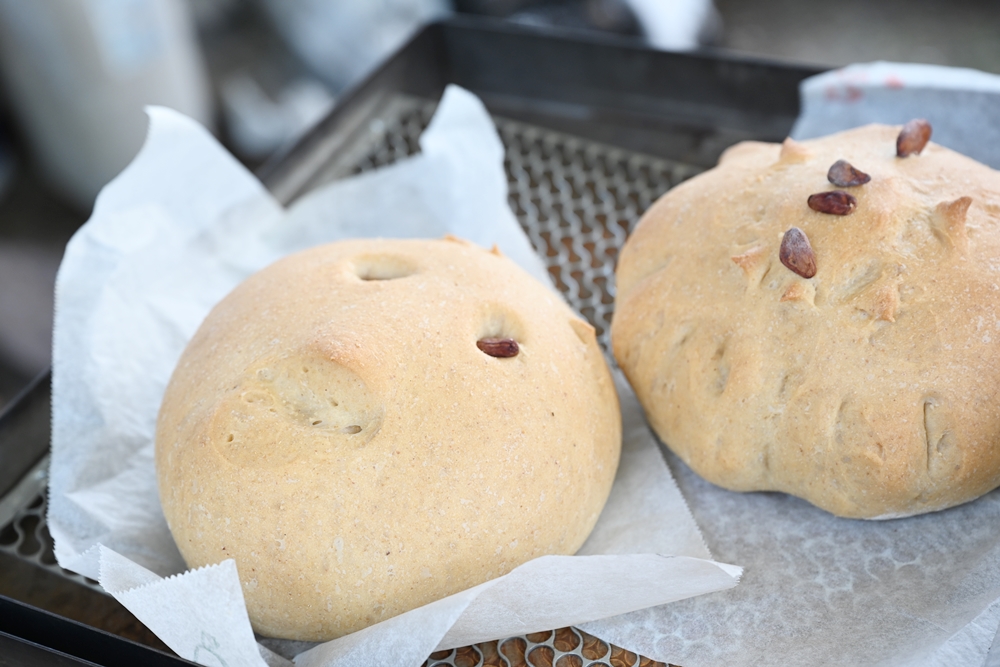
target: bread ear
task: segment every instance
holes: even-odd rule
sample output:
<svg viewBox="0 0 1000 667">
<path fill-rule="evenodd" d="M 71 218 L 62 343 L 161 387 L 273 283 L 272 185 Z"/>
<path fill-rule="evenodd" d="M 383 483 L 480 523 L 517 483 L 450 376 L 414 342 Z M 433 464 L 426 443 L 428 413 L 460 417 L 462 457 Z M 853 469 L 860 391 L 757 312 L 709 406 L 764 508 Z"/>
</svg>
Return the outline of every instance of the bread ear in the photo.
<svg viewBox="0 0 1000 667">
<path fill-rule="evenodd" d="M 467 240 L 449 233 L 443 236 L 442 240 L 456 243 L 467 246 L 474 244 Z"/>
<path fill-rule="evenodd" d="M 586 345 L 596 342 L 596 329 L 588 322 L 574 317 L 569 320 L 569 324 L 579 339 Z"/>
<path fill-rule="evenodd" d="M 788 137 L 782 143 L 778 162 L 791 164 L 804 162 L 811 158 L 813 154 L 811 150 L 802 144 Z"/>
<path fill-rule="evenodd" d="M 897 283 L 893 282 L 878 288 L 874 297 L 874 306 L 873 311 L 877 319 L 895 323 L 895 317 L 898 311 L 900 304 L 899 287 Z"/>
<path fill-rule="evenodd" d="M 936 206 L 931 218 L 932 230 L 938 240 L 964 255 L 968 250 L 968 238 L 966 226 L 967 213 L 972 201 L 972 197 L 964 196 L 952 201 L 941 202 Z"/>
<path fill-rule="evenodd" d="M 756 245 L 742 253 L 731 257 L 731 260 L 742 269 L 748 281 L 749 285 L 759 285 L 770 266 L 769 251 L 767 247 L 763 245 Z"/>
</svg>

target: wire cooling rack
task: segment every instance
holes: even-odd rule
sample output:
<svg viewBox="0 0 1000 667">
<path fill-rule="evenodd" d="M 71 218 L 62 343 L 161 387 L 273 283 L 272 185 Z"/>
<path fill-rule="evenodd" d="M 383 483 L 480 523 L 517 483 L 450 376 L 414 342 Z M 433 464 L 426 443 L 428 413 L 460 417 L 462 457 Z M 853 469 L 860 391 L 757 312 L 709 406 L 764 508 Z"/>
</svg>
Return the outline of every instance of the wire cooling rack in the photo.
<svg viewBox="0 0 1000 667">
<path fill-rule="evenodd" d="M 505 148 L 505 167 L 508 179 L 510 206 L 535 249 L 544 260 L 551 277 L 570 304 L 597 329 L 599 343 L 608 351 L 610 323 L 615 294 L 613 275 L 617 255 L 631 229 L 651 203 L 669 189 L 703 170 L 698 167 L 628 151 L 522 122 L 493 117 Z M 389 164 L 419 151 L 419 138 L 434 112 L 435 105 L 411 103 L 391 118 L 372 120 L 374 145 L 350 170 L 355 174 Z"/>
<path fill-rule="evenodd" d="M 601 347 L 609 351 L 609 331 L 615 293 L 614 268 L 618 253 L 631 229 L 653 201 L 670 188 L 702 171 L 698 167 L 628 151 L 522 122 L 494 117 L 505 151 L 510 207 L 547 267 L 552 279 L 570 304 L 595 327 Z M 608 644 L 577 629 L 565 628 L 435 653 L 424 663 L 429 667 L 649 667 L 664 665 Z M 321 167 L 316 171 L 327 176 L 311 181 L 311 188 L 331 179 L 378 168 L 419 152 L 419 138 L 434 113 L 435 103 L 401 97 L 389 106 L 391 113 L 372 120 L 347 165 Z M 97 583 L 60 568 L 54 558 L 51 538 L 45 524 L 45 499 L 42 493 L 18 511 L 13 520 L 0 529 L 0 550 L 100 591 Z"/>
</svg>

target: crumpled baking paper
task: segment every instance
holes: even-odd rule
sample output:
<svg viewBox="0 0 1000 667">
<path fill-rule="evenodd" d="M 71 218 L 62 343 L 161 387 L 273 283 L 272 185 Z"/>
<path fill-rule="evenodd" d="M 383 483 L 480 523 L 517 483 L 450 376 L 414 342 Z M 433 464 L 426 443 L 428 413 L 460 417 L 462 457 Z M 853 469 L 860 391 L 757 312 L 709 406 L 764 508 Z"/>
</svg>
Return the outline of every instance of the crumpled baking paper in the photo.
<svg viewBox="0 0 1000 667">
<path fill-rule="evenodd" d="M 713 553 L 718 560 L 737 559 L 746 569 L 740 585 L 733 590 L 581 626 L 613 644 L 625 640 L 634 651 L 689 667 L 724 665 L 728 667 L 846 665 L 978 667 L 983 664 L 1000 624 L 1000 492 L 993 492 L 973 502 L 944 511 L 911 518 L 882 521 L 842 520 L 791 496 L 775 493 L 733 493 L 708 484 L 671 454 L 668 461 Z"/>
<path fill-rule="evenodd" d="M 872 522 L 838 519 L 796 498 L 774 493 L 733 494 L 705 482 L 671 454 L 667 459 L 715 557 L 741 563 L 747 570 L 739 587 L 717 594 L 582 626 L 610 642 L 626 641 L 640 653 L 690 667 L 813 666 L 818 665 L 1000 667 L 1000 490 L 954 509 L 912 518 Z M 801 85 L 802 113 L 791 136 L 809 138 L 874 122 L 901 124 L 914 117 L 928 118 L 934 127 L 932 140 L 1000 167 L 1000 76 L 970 70 L 907 64 L 854 65 L 807 79 Z"/>
<path fill-rule="evenodd" d="M 932 141 L 962 153 L 996 169 L 1000 167 L 1000 75 L 964 68 L 889 62 L 876 62 L 849 66 L 806 79 L 800 86 L 801 113 L 791 133 L 793 139 L 813 138 L 871 123 L 902 124 L 914 118 L 926 118 L 933 127 Z"/>
<path fill-rule="evenodd" d="M 287 212 L 200 126 L 173 111 L 152 107 L 149 137 L 137 159 L 99 195 L 92 218 L 71 240 L 57 278 L 53 373 L 53 439 L 48 522 L 59 565 L 96 579 L 180 656 L 208 665 L 288 665 L 288 660 L 255 643 L 232 560 L 188 572 L 169 534 L 159 505 L 153 462 L 153 440 L 160 399 L 179 355 L 209 309 L 245 277 L 284 255 L 316 244 L 353 236 L 438 237 L 450 232 L 489 248 L 493 243 L 537 278 L 548 276 L 507 206 L 502 145 L 482 104 L 467 91 L 450 86 L 421 142 L 422 153 L 389 167 L 327 186 L 307 195 Z M 314 646 L 268 643 L 279 650 L 293 648 L 298 665 L 420 664 L 436 649 L 575 624 L 736 586 L 741 568 L 714 563 L 626 384 L 618 379 L 625 429 L 622 463 L 607 507 L 579 556 L 537 558 L 500 578 L 332 642 Z"/>
</svg>

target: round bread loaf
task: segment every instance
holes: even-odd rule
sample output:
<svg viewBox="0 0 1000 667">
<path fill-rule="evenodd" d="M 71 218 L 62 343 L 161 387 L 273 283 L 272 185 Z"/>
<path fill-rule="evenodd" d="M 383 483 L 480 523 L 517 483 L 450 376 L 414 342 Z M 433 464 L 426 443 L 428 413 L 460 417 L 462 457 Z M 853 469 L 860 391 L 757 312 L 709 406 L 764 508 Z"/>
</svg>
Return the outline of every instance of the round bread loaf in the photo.
<svg viewBox="0 0 1000 667">
<path fill-rule="evenodd" d="M 719 166 L 667 192 L 644 216 L 623 249 L 617 271 L 618 296 L 612 330 L 613 350 L 661 439 L 701 476 L 718 485 L 737 491 L 776 490 L 799 496 L 839 516 L 863 518 L 891 518 L 938 510 L 967 501 L 1000 486 L 1000 173 L 933 143 L 918 154 L 896 157 L 898 127 L 869 126 L 815 140 L 779 145 L 752 142 L 735 145 L 722 156 Z M 851 178 L 851 166 L 871 179 Z"/>
<path fill-rule="evenodd" d="M 157 425 L 156 460 L 162 508 L 178 547 L 191 568 L 235 558 L 253 628 L 263 635 L 305 640 L 329 640 L 494 578 L 539 555 L 575 553 L 591 531 L 610 491 L 620 454 L 621 428 L 617 396 L 593 328 L 573 313 L 556 295 L 499 254 L 453 239 L 437 241 L 357 240 L 319 247 L 285 258 L 247 279 L 213 309 L 184 351 L 166 391 Z"/>
</svg>

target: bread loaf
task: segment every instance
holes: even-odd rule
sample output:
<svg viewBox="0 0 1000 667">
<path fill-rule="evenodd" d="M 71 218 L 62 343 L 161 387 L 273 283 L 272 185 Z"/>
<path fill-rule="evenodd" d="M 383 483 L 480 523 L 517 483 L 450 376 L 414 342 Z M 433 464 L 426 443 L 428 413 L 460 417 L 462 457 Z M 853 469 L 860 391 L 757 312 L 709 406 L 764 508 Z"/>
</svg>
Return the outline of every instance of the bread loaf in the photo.
<svg viewBox="0 0 1000 667">
<path fill-rule="evenodd" d="M 156 459 L 162 506 L 177 545 L 191 568 L 235 558 L 253 628 L 263 635 L 305 640 L 332 639 L 503 574 L 537 555 L 574 553 L 589 534 L 610 491 L 620 453 L 621 425 L 615 389 L 592 327 L 573 313 L 558 297 L 501 255 L 454 240 L 358 240 L 318 247 L 281 260 L 246 280 L 212 310 L 185 350 L 166 391 L 157 425 Z"/>
<path fill-rule="evenodd" d="M 729 489 L 786 491 L 844 517 L 890 518 L 938 510 L 974 499 L 1000 483 L 1000 173 L 927 140 L 931 129 L 917 122 L 906 127 L 870 126 L 814 140 L 779 145 L 749 142 L 728 149 L 717 167 L 671 190 L 646 213 L 623 249 L 617 271 L 618 296 L 612 330 L 613 350 L 661 439 L 705 479 Z"/>
</svg>

